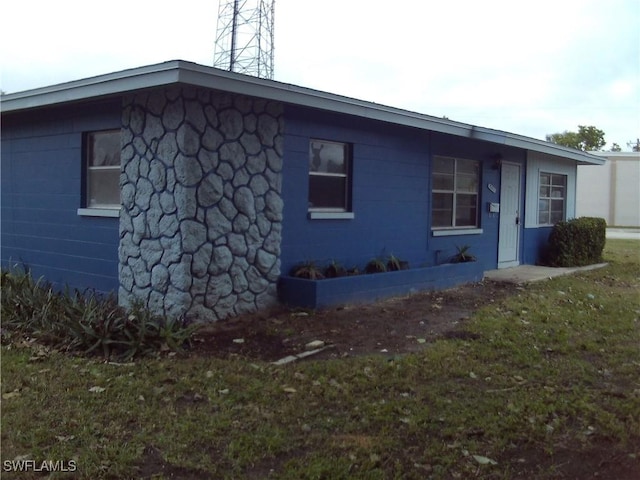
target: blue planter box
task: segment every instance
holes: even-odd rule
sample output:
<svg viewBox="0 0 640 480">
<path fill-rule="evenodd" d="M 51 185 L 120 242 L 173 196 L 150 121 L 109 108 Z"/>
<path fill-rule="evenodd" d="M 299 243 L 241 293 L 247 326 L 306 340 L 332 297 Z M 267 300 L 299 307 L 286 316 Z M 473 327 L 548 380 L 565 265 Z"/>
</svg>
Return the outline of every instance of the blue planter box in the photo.
<svg viewBox="0 0 640 480">
<path fill-rule="evenodd" d="M 449 264 L 391 272 L 360 275 L 318 280 L 303 279 L 287 276 L 279 277 L 279 296 L 282 303 L 293 306 L 316 309 L 346 304 L 361 303 L 368 303 L 390 297 L 423 291 L 440 290 L 471 282 L 482 280 L 484 273 L 482 262 L 466 262 L 468 263 Z"/>
</svg>

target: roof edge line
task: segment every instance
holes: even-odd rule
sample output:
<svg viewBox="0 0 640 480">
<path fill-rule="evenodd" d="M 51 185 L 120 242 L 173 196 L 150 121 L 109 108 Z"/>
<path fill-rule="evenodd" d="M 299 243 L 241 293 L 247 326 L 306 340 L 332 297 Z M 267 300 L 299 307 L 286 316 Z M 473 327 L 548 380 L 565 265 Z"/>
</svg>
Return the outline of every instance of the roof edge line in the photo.
<svg viewBox="0 0 640 480">
<path fill-rule="evenodd" d="M 182 84 L 214 89 L 263 98 L 306 107 L 358 116 L 390 123 L 485 141 L 500 145 L 515 147 L 562 157 L 586 164 L 603 164 L 604 160 L 596 155 L 524 136 L 427 115 L 371 102 L 276 81 L 263 79 L 231 72 L 182 60 L 172 60 L 166 62 L 114 72 L 46 87 L 3 95 L 1 113 L 6 113 L 121 94 L 155 87 Z"/>
</svg>

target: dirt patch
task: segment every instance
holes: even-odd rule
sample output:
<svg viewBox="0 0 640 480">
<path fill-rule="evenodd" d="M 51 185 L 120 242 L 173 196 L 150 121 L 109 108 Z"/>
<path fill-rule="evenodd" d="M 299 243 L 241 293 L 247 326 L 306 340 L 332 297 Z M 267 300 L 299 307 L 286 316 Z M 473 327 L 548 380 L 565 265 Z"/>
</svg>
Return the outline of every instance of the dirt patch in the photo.
<svg viewBox="0 0 640 480">
<path fill-rule="evenodd" d="M 551 456 L 539 450 L 526 449 L 513 455 L 510 463 L 518 473 L 513 475 L 513 480 L 548 479 L 597 479 L 636 480 L 640 479 L 639 462 L 635 453 L 632 458 L 628 453 L 615 452 L 615 449 L 606 438 L 593 440 L 590 450 L 575 450 L 565 447 L 559 447 L 555 453 Z M 554 474 L 543 474 L 539 472 L 553 470 Z"/>
<path fill-rule="evenodd" d="M 195 337 L 192 348 L 194 354 L 226 358 L 237 356 L 257 360 L 274 361 L 287 356 L 304 352 L 307 344 L 314 341 L 323 341 L 328 347 L 313 358 L 339 358 L 367 354 L 398 355 L 419 351 L 439 337 L 473 339 L 473 334 L 464 330 L 465 322 L 478 309 L 515 293 L 522 288 L 512 284 L 487 281 L 483 281 L 443 291 L 420 293 L 366 305 L 346 306 L 318 311 L 294 310 L 281 307 L 268 312 L 263 312 L 213 324 L 200 330 Z"/>
<path fill-rule="evenodd" d="M 167 462 L 163 459 L 162 454 L 158 449 L 153 446 L 149 445 L 144 448 L 141 459 L 136 466 L 138 478 L 177 478 L 189 480 L 197 480 L 214 478 L 206 472 L 175 466 Z"/>
</svg>

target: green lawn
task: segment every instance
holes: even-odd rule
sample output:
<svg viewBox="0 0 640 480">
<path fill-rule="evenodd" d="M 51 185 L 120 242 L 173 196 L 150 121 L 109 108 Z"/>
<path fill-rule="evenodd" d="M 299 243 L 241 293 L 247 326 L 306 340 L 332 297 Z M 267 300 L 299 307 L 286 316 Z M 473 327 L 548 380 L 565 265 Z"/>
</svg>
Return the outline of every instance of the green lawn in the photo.
<svg viewBox="0 0 640 480">
<path fill-rule="evenodd" d="M 184 478 L 385 479 L 460 478 L 515 479 L 587 478 L 599 471 L 601 478 L 630 478 L 640 467 L 640 241 L 609 241 L 605 253 L 609 267 L 527 286 L 516 296 L 482 309 L 464 326 L 479 337 L 474 340 L 440 340 L 423 352 L 392 360 L 378 356 L 326 361 L 308 361 L 280 367 L 265 363 L 175 356 L 126 364 L 106 364 L 94 359 L 76 358 L 24 344 L 2 345 L 2 478 L 42 478 L 42 473 L 9 473 L 13 460 L 65 462 L 61 465 L 77 471 L 57 474 L 53 478 Z"/>
</svg>

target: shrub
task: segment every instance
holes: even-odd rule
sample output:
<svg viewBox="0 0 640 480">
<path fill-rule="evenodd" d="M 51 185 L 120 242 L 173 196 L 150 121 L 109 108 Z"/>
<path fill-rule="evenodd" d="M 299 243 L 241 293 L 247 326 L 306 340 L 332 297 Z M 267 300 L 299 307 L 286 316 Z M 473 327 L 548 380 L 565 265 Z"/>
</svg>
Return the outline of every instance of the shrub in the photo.
<svg viewBox="0 0 640 480">
<path fill-rule="evenodd" d="M 550 235 L 546 263 L 552 266 L 561 267 L 582 266 L 601 262 L 606 239 L 606 223 L 604 219 L 592 217 L 581 217 L 573 220 L 561 222 L 555 225 Z"/>
<path fill-rule="evenodd" d="M 55 292 L 51 285 L 41 280 L 34 281 L 28 271 L 1 271 L 1 307 L 3 341 L 15 335 L 32 338 L 43 344 L 62 350 L 77 352 L 87 355 L 100 354 L 109 359 L 114 358 L 128 360 L 136 356 L 152 355 L 166 349 L 177 351 L 182 349 L 195 330 L 195 326 L 186 326 L 183 321 L 154 315 L 138 304 L 127 310 L 119 306 L 114 296 L 102 296 L 94 292 L 71 291 L 67 288 L 64 292 Z"/>
</svg>

